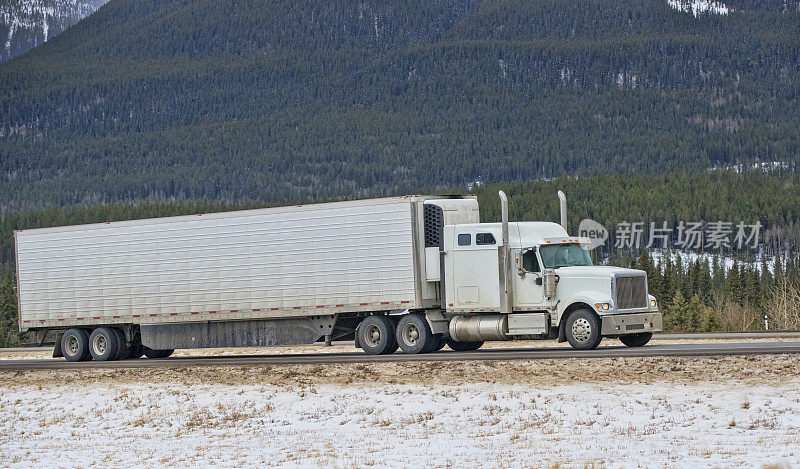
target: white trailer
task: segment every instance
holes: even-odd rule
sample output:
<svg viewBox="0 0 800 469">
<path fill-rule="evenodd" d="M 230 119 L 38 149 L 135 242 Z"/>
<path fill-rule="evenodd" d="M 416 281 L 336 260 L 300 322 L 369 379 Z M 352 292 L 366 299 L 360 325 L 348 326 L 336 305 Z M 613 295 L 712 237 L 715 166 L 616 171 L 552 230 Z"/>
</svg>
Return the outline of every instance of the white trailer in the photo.
<svg viewBox="0 0 800 469">
<path fill-rule="evenodd" d="M 523 263 L 538 256 L 536 246 L 551 244 L 564 247 L 580 245 L 557 224 L 537 222 L 481 224 L 475 196 L 408 196 L 28 230 L 15 231 L 20 331 L 34 331 L 40 341 L 55 333 L 55 355 L 72 360 L 109 360 L 141 356 L 166 357 L 176 348 L 285 345 L 349 339 L 368 353 L 392 353 L 399 347 L 409 353 L 432 352 L 449 343 L 453 349 L 475 349 L 486 340 L 559 337 L 580 348 L 593 348 L 602 336 L 642 336 L 661 327 L 654 299 L 625 310 L 610 299 L 621 277 L 632 296 L 646 294 L 646 282 L 641 271 L 603 271 L 599 286 L 591 283 L 601 268 L 592 266 L 576 280 L 584 294 L 570 297 L 570 304 L 564 304 L 569 266 L 549 266 L 539 258 L 540 271 L 527 271 Z M 579 309 L 587 317 L 577 330 L 562 320 Z M 572 339 L 591 328 L 585 347 Z M 600 295 L 587 293 L 586 286 L 602 291 Z"/>
</svg>

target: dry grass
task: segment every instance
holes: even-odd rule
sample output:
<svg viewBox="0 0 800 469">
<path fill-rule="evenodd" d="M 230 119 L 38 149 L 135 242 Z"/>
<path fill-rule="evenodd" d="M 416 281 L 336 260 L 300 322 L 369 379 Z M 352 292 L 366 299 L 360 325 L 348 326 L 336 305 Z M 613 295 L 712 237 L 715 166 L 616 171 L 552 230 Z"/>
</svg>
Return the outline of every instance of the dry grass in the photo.
<svg viewBox="0 0 800 469">
<path fill-rule="evenodd" d="M 285 388 L 303 387 L 305 392 L 314 393 L 313 385 L 336 385 L 379 386 L 389 384 L 419 384 L 429 386 L 445 384 L 491 383 L 500 385 L 519 384 L 534 386 L 548 386 L 578 383 L 600 383 L 612 381 L 617 384 L 666 382 L 687 385 L 702 382 L 717 382 L 751 384 L 778 384 L 796 380 L 800 375 L 800 362 L 796 355 L 756 355 L 723 357 L 658 357 L 571 359 L 553 359 L 508 361 L 431 362 L 289 365 L 216 366 L 125 369 L 21 370 L 0 371 L 0 387 L 23 385 L 37 386 L 70 382 L 109 384 L 169 382 L 190 386 L 199 384 L 258 385 L 273 385 Z"/>
</svg>

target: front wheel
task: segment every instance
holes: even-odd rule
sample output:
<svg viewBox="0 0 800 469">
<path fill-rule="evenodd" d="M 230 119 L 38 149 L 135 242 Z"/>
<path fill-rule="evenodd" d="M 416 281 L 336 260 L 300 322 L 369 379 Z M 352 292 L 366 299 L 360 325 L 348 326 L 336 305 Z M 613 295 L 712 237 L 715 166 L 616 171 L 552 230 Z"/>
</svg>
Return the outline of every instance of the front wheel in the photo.
<svg viewBox="0 0 800 469">
<path fill-rule="evenodd" d="M 567 339 L 573 348 L 581 350 L 588 350 L 595 349 L 599 344 L 602 339 L 600 332 L 600 321 L 597 315 L 591 311 L 584 309 L 574 311 L 570 314 L 565 325 L 565 329 Z"/>
<path fill-rule="evenodd" d="M 619 337 L 620 341 L 625 345 L 629 347 L 640 347 L 646 345 L 651 339 L 653 334 L 650 332 L 646 332 L 648 333 L 644 333 L 625 335 Z"/>
</svg>

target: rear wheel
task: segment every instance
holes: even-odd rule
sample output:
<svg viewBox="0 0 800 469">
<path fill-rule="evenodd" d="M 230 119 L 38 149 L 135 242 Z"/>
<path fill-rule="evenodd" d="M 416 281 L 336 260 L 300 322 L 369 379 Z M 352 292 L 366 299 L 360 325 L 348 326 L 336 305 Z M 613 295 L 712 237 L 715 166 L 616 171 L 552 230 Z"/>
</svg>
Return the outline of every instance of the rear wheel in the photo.
<svg viewBox="0 0 800 469">
<path fill-rule="evenodd" d="M 395 337 L 395 325 L 392 320 L 384 316 L 369 316 L 360 323 L 358 329 L 358 342 L 364 352 L 371 355 L 390 354 L 397 350 L 397 343 Z"/>
<path fill-rule="evenodd" d="M 571 346 L 576 349 L 585 350 L 595 349 L 599 344 L 602 339 L 600 332 L 600 321 L 596 314 L 586 309 L 580 309 L 571 313 L 567 319 L 566 325 L 566 336 Z"/>
<path fill-rule="evenodd" d="M 117 352 L 114 360 L 125 360 L 129 358 L 130 350 L 127 344 L 126 338 L 124 332 L 119 329 L 115 328 L 111 330 L 113 330 L 117 337 Z"/>
<path fill-rule="evenodd" d="M 442 334 L 437 334 L 438 340 L 433 350 L 434 352 L 442 350 L 447 344 L 447 338 Z"/>
<path fill-rule="evenodd" d="M 141 358 L 144 352 L 142 344 L 137 341 L 131 343 L 129 351 L 129 358 L 136 359 Z"/>
<path fill-rule="evenodd" d="M 640 347 L 646 345 L 651 339 L 653 334 L 649 332 L 644 333 L 625 335 L 619 337 L 620 341 L 625 345 L 629 347 Z"/>
<path fill-rule="evenodd" d="M 73 328 L 66 331 L 62 337 L 61 342 L 61 347 L 62 353 L 66 360 L 72 362 L 85 361 L 91 358 L 89 347 L 89 335 L 82 329 Z"/>
<path fill-rule="evenodd" d="M 156 359 L 160 359 L 169 357 L 174 351 L 174 349 L 154 350 L 144 346 L 144 354 L 147 358 Z"/>
<path fill-rule="evenodd" d="M 93 359 L 99 361 L 110 361 L 116 358 L 118 350 L 118 341 L 116 333 L 112 329 L 105 327 L 99 327 L 92 332 L 89 338 L 89 345 L 90 353 Z"/>
<path fill-rule="evenodd" d="M 471 351 L 479 349 L 484 343 L 483 341 L 464 341 L 464 342 L 447 339 L 447 344 L 452 350 L 460 352 L 467 351 Z"/>
<path fill-rule="evenodd" d="M 427 353 L 431 352 L 437 344 L 438 340 L 432 332 L 428 323 L 424 316 L 417 313 L 404 315 L 398 323 L 396 336 L 397 342 L 404 353 L 412 354 Z"/>
</svg>

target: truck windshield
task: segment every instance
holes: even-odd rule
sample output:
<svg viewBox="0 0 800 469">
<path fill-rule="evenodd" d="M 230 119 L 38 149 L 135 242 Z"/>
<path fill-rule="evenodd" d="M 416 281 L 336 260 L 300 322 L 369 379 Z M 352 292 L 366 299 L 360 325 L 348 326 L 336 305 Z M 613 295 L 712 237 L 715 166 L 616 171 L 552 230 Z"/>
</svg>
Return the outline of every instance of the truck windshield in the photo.
<svg viewBox="0 0 800 469">
<path fill-rule="evenodd" d="M 592 265 L 591 257 L 588 251 L 583 248 L 578 244 L 557 244 L 553 245 L 546 245 L 541 247 L 540 252 L 543 263 L 546 268 L 554 268 L 574 266 L 588 266 Z"/>
</svg>

